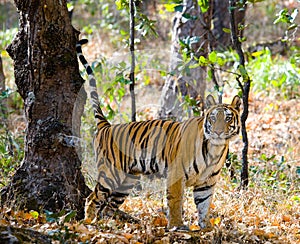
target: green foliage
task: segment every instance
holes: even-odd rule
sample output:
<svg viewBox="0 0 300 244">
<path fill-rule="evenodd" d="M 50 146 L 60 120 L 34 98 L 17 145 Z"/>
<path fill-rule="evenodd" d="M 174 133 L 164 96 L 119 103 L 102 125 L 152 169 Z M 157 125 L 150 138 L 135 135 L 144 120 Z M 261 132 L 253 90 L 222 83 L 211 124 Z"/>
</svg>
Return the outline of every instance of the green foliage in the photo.
<svg viewBox="0 0 300 244">
<path fill-rule="evenodd" d="M 189 96 L 184 96 L 183 99 L 183 101 L 181 105 L 185 111 L 187 111 L 191 110 L 193 112 L 193 116 L 201 116 L 202 114 L 202 105 L 200 100 L 193 98 Z"/>
<path fill-rule="evenodd" d="M 252 179 L 252 186 L 254 187 L 260 184 L 261 186 L 273 191 L 279 191 L 283 193 L 289 193 L 295 191 L 300 184 L 300 179 L 297 175 L 297 168 L 292 168 L 290 163 L 284 161 L 284 157 L 281 157 L 280 160 L 276 159 L 275 155 L 268 156 L 262 153 L 258 158 L 254 158 L 257 163 L 256 165 L 251 165 L 249 169 L 250 176 Z"/>
<path fill-rule="evenodd" d="M 0 184 L 3 185 L 1 187 L 6 185 L 8 181 L 10 176 L 14 173 L 16 169 L 19 165 L 23 157 L 24 153 L 23 149 L 24 141 L 23 136 L 18 135 L 14 135 L 9 131 L 6 129 L 0 127 L 0 176 L 1 180 Z"/>
<path fill-rule="evenodd" d="M 275 24 L 279 24 L 280 23 L 284 25 L 285 29 L 285 34 L 283 40 L 284 41 L 288 41 L 289 39 L 290 31 L 291 33 L 292 39 L 293 39 L 298 27 L 298 25 L 296 22 L 296 18 L 298 14 L 298 9 L 294 9 L 290 14 L 290 11 L 288 9 L 284 8 L 285 9 L 280 10 L 280 12 L 276 15 L 277 17 L 273 23 Z"/>
<path fill-rule="evenodd" d="M 274 24 L 283 23 L 289 24 L 287 29 L 289 30 L 293 29 L 297 27 L 297 23 L 296 25 L 295 20 L 298 14 L 298 9 L 294 9 L 290 14 L 288 9 L 283 9 L 276 15 L 277 17 L 277 19 L 275 19 Z"/>
<path fill-rule="evenodd" d="M 290 59 L 286 59 L 278 55 L 274 57 L 271 53 L 269 49 L 268 49 L 251 54 L 256 57 L 250 60 L 247 66 L 248 71 L 251 77 L 253 77 L 253 86 L 254 90 L 266 92 L 268 94 L 275 91 L 277 95 L 286 99 L 300 96 L 300 92 L 299 88 L 300 84 L 300 77 L 299 58 L 299 54 L 293 55 Z"/>
<path fill-rule="evenodd" d="M 202 13 L 206 13 L 208 11 L 209 7 L 209 0 L 198 0 L 198 4 L 200 7 Z"/>
<path fill-rule="evenodd" d="M 12 97 L 12 93 L 10 89 L 3 91 L 0 95 L 0 115 L 1 113 L 0 120 L 0 177 L 1 181 L 0 184 L 6 185 L 8 179 L 13 173 L 20 163 L 23 157 L 24 153 L 23 149 L 24 141 L 23 135 L 18 133 L 14 134 L 9 128 L 7 120 L 8 120 L 8 112 L 6 104 L 6 99 Z"/>
<path fill-rule="evenodd" d="M 275 155 L 267 156 L 266 154 L 262 154 L 255 158 L 254 157 L 254 162 L 250 165 L 249 170 L 249 175 L 250 183 L 249 187 L 257 188 L 258 187 L 266 188 L 267 190 L 274 191 L 284 194 L 293 194 L 300 185 L 300 166 L 292 167 L 293 163 L 286 162 L 283 156 L 278 160 Z M 230 152 L 227 160 L 235 172 L 232 182 L 235 185 L 239 185 L 239 178 L 241 171 L 241 163 L 239 160 L 237 155 Z M 227 173 L 227 169 L 224 167 L 222 172 L 225 176 Z"/>
</svg>

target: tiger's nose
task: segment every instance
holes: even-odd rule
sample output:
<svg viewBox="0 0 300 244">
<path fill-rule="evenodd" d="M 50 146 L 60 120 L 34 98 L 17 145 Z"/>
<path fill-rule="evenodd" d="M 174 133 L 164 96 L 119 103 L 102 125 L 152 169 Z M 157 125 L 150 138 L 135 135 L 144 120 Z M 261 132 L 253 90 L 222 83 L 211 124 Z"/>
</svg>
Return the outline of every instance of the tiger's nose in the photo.
<svg viewBox="0 0 300 244">
<path fill-rule="evenodd" d="M 215 130 L 215 135 L 216 133 L 219 137 L 223 132 L 223 130 L 219 129 L 221 130 Z"/>
</svg>

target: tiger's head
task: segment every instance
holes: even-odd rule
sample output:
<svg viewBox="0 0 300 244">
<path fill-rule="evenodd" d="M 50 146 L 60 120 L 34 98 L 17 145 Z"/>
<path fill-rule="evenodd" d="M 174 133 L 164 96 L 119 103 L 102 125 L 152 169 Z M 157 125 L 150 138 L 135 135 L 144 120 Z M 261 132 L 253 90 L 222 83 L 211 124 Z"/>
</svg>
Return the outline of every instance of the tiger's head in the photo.
<svg viewBox="0 0 300 244">
<path fill-rule="evenodd" d="M 241 121 L 240 123 L 239 109 L 241 102 L 240 98 L 237 96 L 234 97 L 231 104 L 217 104 L 213 96 L 209 95 L 206 99 L 207 110 L 205 114 L 204 123 L 204 130 L 205 138 L 210 140 L 214 144 L 224 144 L 226 140 L 228 140 L 233 137 L 239 134 L 240 127 Z"/>
</svg>

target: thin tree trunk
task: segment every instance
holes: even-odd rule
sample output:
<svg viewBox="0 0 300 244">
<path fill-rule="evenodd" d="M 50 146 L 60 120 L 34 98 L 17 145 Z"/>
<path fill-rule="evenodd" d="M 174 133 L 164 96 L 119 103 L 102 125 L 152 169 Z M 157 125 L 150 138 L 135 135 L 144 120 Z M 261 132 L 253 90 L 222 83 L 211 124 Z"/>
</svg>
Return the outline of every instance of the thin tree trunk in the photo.
<svg viewBox="0 0 300 244">
<path fill-rule="evenodd" d="M 193 0 L 183 0 L 183 9 L 181 12 L 177 12 L 173 22 L 172 36 L 171 57 L 170 71 L 173 75 L 169 75 L 162 90 L 161 103 L 161 107 L 159 111 L 159 118 L 175 118 L 180 120 L 183 116 L 183 110 L 181 106 L 182 101 L 177 100 L 179 95 L 180 97 L 188 96 L 195 99 L 199 96 L 204 97 L 204 93 L 206 88 L 206 67 L 200 67 L 187 70 L 181 70 L 183 66 L 182 49 L 181 51 L 180 41 L 189 38 L 195 38 L 192 40 L 198 40 L 190 45 L 192 55 L 197 59 L 201 56 L 207 57 L 208 51 L 210 25 L 212 14 L 212 8 L 210 7 L 208 11 L 203 14 L 201 11 L 197 1 Z M 193 58 L 187 66 L 195 64 L 197 61 Z"/>
<path fill-rule="evenodd" d="M 80 119 L 83 104 L 75 106 L 77 113 L 74 117 L 72 112 L 80 90 L 83 84 L 83 80 L 80 75 L 75 48 L 78 34 L 74 29 L 71 24 L 66 5 L 66 0 L 57 1 L 49 0 L 34 0 L 30 1 L 14 0 L 19 13 L 19 32 L 7 49 L 14 62 L 14 70 L 16 83 L 20 94 L 24 102 L 27 124 L 25 146 L 25 154 L 22 164 L 17 170 L 10 183 L 1 193 L 1 201 L 15 208 L 57 211 L 67 208 L 77 210 L 78 218 L 83 216 L 84 198 L 89 194 L 89 190 L 85 184 L 81 169 L 81 163 L 77 145 L 80 125 Z"/>
<path fill-rule="evenodd" d="M 238 9 L 238 4 L 237 0 L 228 0 L 230 8 L 229 9 L 230 17 L 231 35 L 233 46 L 237 53 L 239 57 L 239 67 L 240 77 L 237 78 L 238 83 L 242 91 L 243 111 L 241 117 L 241 126 L 242 138 L 244 146 L 242 150 L 242 161 L 241 182 L 241 187 L 246 188 L 249 182 L 248 173 L 248 139 L 246 125 L 246 121 L 248 117 L 249 109 L 249 96 L 251 81 L 249 76 L 245 68 L 245 59 L 238 33 L 236 27 L 235 13 L 234 9 Z M 239 78 L 242 78 L 242 83 L 240 82 Z M 246 5 L 246 1 L 242 2 Z"/>
</svg>

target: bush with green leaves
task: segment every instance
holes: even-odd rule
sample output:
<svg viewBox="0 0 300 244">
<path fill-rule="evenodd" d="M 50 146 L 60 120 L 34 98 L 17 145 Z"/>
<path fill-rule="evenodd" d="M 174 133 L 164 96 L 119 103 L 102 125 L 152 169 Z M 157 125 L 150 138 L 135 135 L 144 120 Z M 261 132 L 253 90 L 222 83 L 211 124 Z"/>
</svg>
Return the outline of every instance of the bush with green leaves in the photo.
<svg viewBox="0 0 300 244">
<path fill-rule="evenodd" d="M 266 49 L 252 54 L 255 57 L 249 60 L 247 68 L 251 77 L 253 78 L 253 87 L 254 91 L 264 92 L 268 95 L 275 92 L 275 94 L 286 99 L 300 97 L 300 70 L 298 62 L 300 58 L 296 55 L 294 55 L 289 58 L 284 57 L 279 55 L 273 56 L 269 49 Z"/>
<path fill-rule="evenodd" d="M 0 93 L 0 152 L 0 179 L 2 179 L 0 182 L 0 187 L 5 186 L 9 177 L 14 172 L 16 168 L 20 163 L 23 157 L 24 153 L 23 147 L 24 145 L 24 139 L 23 134 L 17 134 L 19 133 L 14 134 L 10 129 L 7 121 L 9 112 L 5 102 L 7 98 L 13 95 L 9 89 Z"/>
</svg>

